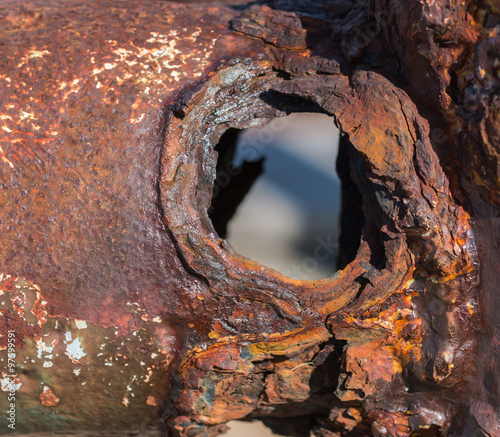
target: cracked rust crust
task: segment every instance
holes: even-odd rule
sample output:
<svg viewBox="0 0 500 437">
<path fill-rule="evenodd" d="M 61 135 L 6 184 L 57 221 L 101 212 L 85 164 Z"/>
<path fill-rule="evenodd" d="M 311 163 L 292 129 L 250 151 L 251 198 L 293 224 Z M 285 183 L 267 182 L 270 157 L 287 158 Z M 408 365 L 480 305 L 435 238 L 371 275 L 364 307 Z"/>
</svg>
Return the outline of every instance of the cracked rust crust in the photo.
<svg viewBox="0 0 500 437">
<path fill-rule="evenodd" d="M 1 0 L 0 5 L 0 235 L 0 363 L 3 368 L 0 410 L 8 410 L 8 388 L 16 387 L 16 433 L 51 432 L 153 433 L 186 436 L 216 435 L 228 420 L 258 418 L 284 435 L 349 436 L 500 435 L 497 316 L 498 250 L 499 64 L 499 10 L 494 1 L 362 2 L 269 1 L 268 5 L 234 6 L 158 1 Z M 208 215 L 217 165 L 216 144 L 227 129 L 254 127 L 305 108 L 331 115 L 342 132 L 352 178 L 361 196 L 365 222 L 357 255 L 346 267 L 327 279 L 295 281 L 236 253 L 215 231 Z M 8 332 L 15 332 L 16 366 L 11 378 L 8 369 Z"/>
</svg>

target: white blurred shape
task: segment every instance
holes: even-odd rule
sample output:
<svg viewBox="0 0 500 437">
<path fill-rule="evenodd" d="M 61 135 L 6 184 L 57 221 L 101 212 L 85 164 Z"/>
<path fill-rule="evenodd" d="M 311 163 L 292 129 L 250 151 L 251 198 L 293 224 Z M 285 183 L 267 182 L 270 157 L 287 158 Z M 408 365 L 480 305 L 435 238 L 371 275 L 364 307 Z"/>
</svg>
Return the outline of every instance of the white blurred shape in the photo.
<svg viewBox="0 0 500 437">
<path fill-rule="evenodd" d="M 275 119 L 261 129 L 247 129 L 240 135 L 235 160 L 238 165 L 245 159 L 254 159 L 265 156 L 264 173 L 256 182 L 228 226 L 228 239 L 237 252 L 262 264 L 272 268 L 292 278 L 303 280 L 324 278 L 336 272 L 335 259 L 338 252 L 338 247 L 324 260 L 325 249 L 316 250 L 320 245 L 319 241 L 338 241 L 340 208 L 340 182 L 335 170 L 335 164 L 338 148 L 338 131 L 331 118 L 323 114 L 293 114 L 292 116 Z M 314 254 L 321 253 L 321 260 Z"/>
<path fill-rule="evenodd" d="M 260 421 L 247 422 L 239 421 L 231 421 L 225 424 L 230 428 L 228 432 L 223 435 L 226 437 L 272 437 L 277 436 Z"/>
</svg>

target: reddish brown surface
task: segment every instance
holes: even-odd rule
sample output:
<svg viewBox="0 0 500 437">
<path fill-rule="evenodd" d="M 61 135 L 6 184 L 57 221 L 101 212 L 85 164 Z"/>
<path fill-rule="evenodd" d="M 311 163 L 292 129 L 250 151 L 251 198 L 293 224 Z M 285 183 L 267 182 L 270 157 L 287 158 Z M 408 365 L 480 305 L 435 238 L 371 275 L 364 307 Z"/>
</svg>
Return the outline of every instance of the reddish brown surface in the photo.
<svg viewBox="0 0 500 437">
<path fill-rule="evenodd" d="M 275 1 L 268 6 L 236 7 L 148 1 L 5 1 L 0 1 L 0 99 L 2 106 L 0 116 L 0 291 L 1 364 L 7 365 L 7 331 L 16 331 L 17 433 L 58 431 L 143 432 L 148 427 L 184 436 L 216 434 L 231 419 L 260 418 L 283 434 L 329 436 L 500 435 L 498 362 L 498 221 L 499 57 L 498 40 L 499 11 L 495 3 L 396 2 L 320 3 Z M 365 222 L 357 257 L 333 277 L 315 281 L 295 281 L 235 253 L 227 242 L 218 237 L 208 216 L 217 159 L 214 148 L 226 129 L 263 125 L 269 118 L 306 110 L 331 114 L 342 132 L 352 177 L 362 197 Z"/>
</svg>

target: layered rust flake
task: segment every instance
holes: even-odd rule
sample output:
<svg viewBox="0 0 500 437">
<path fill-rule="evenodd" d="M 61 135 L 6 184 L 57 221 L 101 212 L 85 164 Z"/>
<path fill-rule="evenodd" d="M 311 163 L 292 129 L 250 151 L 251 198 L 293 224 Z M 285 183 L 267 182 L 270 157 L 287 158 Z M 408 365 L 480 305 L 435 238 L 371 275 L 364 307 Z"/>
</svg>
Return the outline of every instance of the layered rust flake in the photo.
<svg viewBox="0 0 500 437">
<path fill-rule="evenodd" d="M 421 1 L 399 2 L 277 0 L 250 5 L 245 1 L 214 3 L 149 1 L 1 0 L 0 7 L 0 319 L 1 411 L 9 410 L 8 393 L 16 393 L 16 433 L 72 432 L 106 435 L 145 435 L 212 436 L 224 430 L 227 420 L 259 419 L 283 435 L 347 436 L 500 436 L 498 357 L 498 297 L 499 248 L 498 209 L 500 10 L 494 1 Z M 295 281 L 236 253 L 216 232 L 208 215 L 216 173 L 218 141 L 227 130 L 261 126 L 274 118 L 302 111 L 330 114 L 341 131 L 351 179 L 362 197 L 363 229 L 356 257 L 332 277 L 313 281 Z M 16 345 L 15 368 L 9 367 L 9 337 Z M 8 430 L 7 415 L 2 415 L 0 433 Z"/>
</svg>

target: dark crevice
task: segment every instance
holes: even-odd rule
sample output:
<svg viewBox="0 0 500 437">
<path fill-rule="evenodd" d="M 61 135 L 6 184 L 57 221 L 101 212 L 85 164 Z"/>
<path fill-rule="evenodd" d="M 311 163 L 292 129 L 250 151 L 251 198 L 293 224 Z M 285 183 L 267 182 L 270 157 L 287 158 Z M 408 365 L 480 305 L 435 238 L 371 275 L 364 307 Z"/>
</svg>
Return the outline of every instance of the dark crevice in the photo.
<svg viewBox="0 0 500 437">
<path fill-rule="evenodd" d="M 358 291 L 353 299 L 353 301 L 357 301 L 360 297 L 367 286 L 371 283 L 369 279 L 363 276 L 361 276 L 357 278 L 354 281 L 360 285 Z"/>
<path fill-rule="evenodd" d="M 383 236 L 378 227 L 371 221 L 364 227 L 364 237 L 367 241 L 371 251 L 370 254 L 370 264 L 379 270 L 382 270 L 386 268 L 387 259 L 383 240 Z"/>
<path fill-rule="evenodd" d="M 261 100 L 270 106 L 284 112 L 288 115 L 294 113 L 325 113 L 325 110 L 318 104 L 305 99 L 301 97 L 284 93 L 274 90 L 270 90 L 260 94 Z"/>
<path fill-rule="evenodd" d="M 277 77 L 288 81 L 289 80 L 291 79 L 291 74 L 288 72 L 281 70 L 274 70 L 276 71 L 276 75 Z"/>
<path fill-rule="evenodd" d="M 459 93 L 458 82 L 458 76 L 456 72 L 452 70 L 450 70 L 450 82 L 446 90 L 447 94 L 449 95 L 455 104 L 458 104 Z"/>
<path fill-rule="evenodd" d="M 340 248 L 337 263 L 338 269 L 343 269 L 355 259 L 360 243 L 363 226 L 365 225 L 365 220 L 362 207 L 363 200 L 351 176 L 350 159 L 349 155 L 353 147 L 348 139 L 346 135 L 341 135 L 339 141 L 339 148 L 336 166 L 337 173 L 341 181 L 342 193 L 342 203 L 340 223 L 341 231 L 339 239 Z"/>
<path fill-rule="evenodd" d="M 343 351 L 348 341 L 334 339 L 323 345 L 322 350 L 313 358 L 313 363 L 316 367 L 311 376 L 310 382 L 311 394 L 324 395 L 334 393 L 338 385 L 339 376 L 341 371 L 342 361 L 341 359 Z"/>
</svg>

